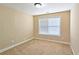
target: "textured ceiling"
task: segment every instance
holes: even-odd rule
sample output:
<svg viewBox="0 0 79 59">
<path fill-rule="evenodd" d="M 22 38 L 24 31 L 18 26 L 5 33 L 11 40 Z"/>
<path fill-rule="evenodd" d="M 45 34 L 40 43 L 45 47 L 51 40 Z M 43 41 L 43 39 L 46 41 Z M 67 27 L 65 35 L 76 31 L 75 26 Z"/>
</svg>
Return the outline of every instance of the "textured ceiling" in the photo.
<svg viewBox="0 0 79 59">
<path fill-rule="evenodd" d="M 66 10 L 70 10 L 72 8 L 73 4 L 71 3 L 44 3 L 44 6 L 40 8 L 36 8 L 33 4 L 34 3 L 8 3 L 10 4 L 7 3 L 5 4 L 0 4 L 2 5 L 10 7 L 15 9 L 18 10 L 25 12 L 32 15 L 37 15 L 41 14 L 52 13 Z"/>
</svg>

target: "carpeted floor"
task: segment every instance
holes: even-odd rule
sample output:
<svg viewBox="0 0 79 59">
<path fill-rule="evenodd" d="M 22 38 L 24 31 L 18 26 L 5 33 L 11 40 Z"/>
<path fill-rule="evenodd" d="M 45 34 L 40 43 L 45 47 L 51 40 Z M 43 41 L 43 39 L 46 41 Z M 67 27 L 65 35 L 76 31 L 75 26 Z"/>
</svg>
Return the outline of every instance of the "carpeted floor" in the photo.
<svg viewBox="0 0 79 59">
<path fill-rule="evenodd" d="M 39 40 L 33 39 L 35 40 L 32 40 L 28 42 L 18 46 L 9 50 L 2 53 L 0 54 L 3 55 L 72 55 L 73 54 L 69 45 L 61 44 L 56 43 L 43 40 Z"/>
</svg>

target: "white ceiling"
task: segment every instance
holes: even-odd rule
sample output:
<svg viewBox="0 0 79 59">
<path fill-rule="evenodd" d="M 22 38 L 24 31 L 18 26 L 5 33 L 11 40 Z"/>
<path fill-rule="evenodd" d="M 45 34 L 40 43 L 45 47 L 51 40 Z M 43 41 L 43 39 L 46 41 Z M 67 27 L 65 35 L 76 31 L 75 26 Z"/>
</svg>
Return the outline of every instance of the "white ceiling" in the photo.
<svg viewBox="0 0 79 59">
<path fill-rule="evenodd" d="M 66 10 L 70 10 L 72 8 L 73 4 L 74 3 L 44 3 L 45 6 L 44 6 L 40 8 L 38 8 L 34 7 L 33 3 L 8 3 L 10 4 L 7 3 L 5 4 L 0 4 L 6 6 L 19 10 L 27 13 L 33 15 L 37 15 L 41 14 L 52 13 Z"/>
</svg>

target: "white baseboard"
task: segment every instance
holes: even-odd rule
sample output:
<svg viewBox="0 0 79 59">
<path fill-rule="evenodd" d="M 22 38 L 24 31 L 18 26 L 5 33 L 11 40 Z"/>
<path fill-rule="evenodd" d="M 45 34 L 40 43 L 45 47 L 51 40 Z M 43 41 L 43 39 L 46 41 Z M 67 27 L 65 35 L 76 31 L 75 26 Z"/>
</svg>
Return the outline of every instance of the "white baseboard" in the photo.
<svg viewBox="0 0 79 59">
<path fill-rule="evenodd" d="M 72 46 L 70 46 L 74 56 L 75 54 L 76 56 L 76 54 Z"/>
<path fill-rule="evenodd" d="M 71 47 L 73 54 L 74 55 L 79 55 L 79 51 L 75 51 L 77 50 L 72 46 Z"/>
<path fill-rule="evenodd" d="M 34 37 L 30 37 L 32 38 L 29 38 L 23 41 L 13 45 L 6 48 L 0 50 L 0 54 L 1 53 L 10 49 L 22 44 L 31 40 L 35 38 Z"/>
<path fill-rule="evenodd" d="M 34 38 L 36 39 L 45 40 L 58 43 L 63 44 L 71 45 L 69 44 L 71 43 L 61 41 L 53 40 L 46 39 L 42 38 Z"/>
</svg>

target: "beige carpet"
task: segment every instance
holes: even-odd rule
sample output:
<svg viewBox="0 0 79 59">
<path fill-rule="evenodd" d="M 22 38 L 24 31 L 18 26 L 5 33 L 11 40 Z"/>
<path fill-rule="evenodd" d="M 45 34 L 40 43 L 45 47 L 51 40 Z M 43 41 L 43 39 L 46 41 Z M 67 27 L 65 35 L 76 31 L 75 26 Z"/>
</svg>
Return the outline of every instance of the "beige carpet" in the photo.
<svg viewBox="0 0 79 59">
<path fill-rule="evenodd" d="M 39 40 L 33 39 L 35 40 L 32 40 L 28 42 L 18 46 L 9 50 L 2 53 L 0 54 L 5 55 L 72 55 L 73 54 L 71 50 L 70 46 L 64 44 L 60 44 L 56 43 L 43 40 Z"/>
</svg>

